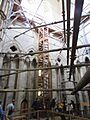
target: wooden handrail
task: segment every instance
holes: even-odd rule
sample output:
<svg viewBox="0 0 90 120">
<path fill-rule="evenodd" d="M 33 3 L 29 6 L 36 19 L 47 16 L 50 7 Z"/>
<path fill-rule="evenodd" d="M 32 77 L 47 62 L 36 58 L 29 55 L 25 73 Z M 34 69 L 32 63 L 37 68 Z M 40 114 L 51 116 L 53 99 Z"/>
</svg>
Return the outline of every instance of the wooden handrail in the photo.
<svg viewBox="0 0 90 120">
<path fill-rule="evenodd" d="M 36 112 L 38 116 L 36 116 L 40 118 L 39 114 L 40 116 L 40 113 L 44 113 L 44 112 L 52 115 L 50 115 L 50 118 L 53 114 L 53 117 L 56 116 L 54 117 L 59 116 L 61 117 L 62 115 L 66 117 L 73 118 L 77 120 L 77 119 L 80 120 L 90 120 L 90 119 L 78 116 L 70 114 L 60 112 L 56 112 L 51 110 L 39 110 L 35 111 L 30 111 L 30 114 L 36 114 Z M 21 113 L 24 115 L 18 115 L 14 116 L 14 120 L 19 119 L 17 120 L 28 117 L 26 116 L 28 113 L 29 112 L 25 113 Z M 7 120 L 8 120 L 8 119 L 7 118 Z"/>
<path fill-rule="evenodd" d="M 18 120 L 16 119 L 20 120 L 18 119 L 22 120 L 20 119 L 25 118 L 27 117 L 24 115 L 20 115 L 18 116 L 19 115 L 15 116 L 14 115 L 13 120 Z"/>
</svg>

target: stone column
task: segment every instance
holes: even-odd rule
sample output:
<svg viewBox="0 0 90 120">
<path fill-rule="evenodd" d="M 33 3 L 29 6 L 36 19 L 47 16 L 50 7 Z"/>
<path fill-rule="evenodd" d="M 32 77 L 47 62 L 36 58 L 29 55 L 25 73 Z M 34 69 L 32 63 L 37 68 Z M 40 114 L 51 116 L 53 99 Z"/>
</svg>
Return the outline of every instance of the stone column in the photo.
<svg viewBox="0 0 90 120">
<path fill-rule="evenodd" d="M 25 95 L 28 102 L 28 117 L 27 115 L 28 119 L 30 118 L 31 106 L 32 96 L 32 92 L 26 92 Z M 27 75 L 26 88 L 28 89 L 32 88 L 31 81 L 31 71 L 27 71 Z M 30 69 L 31 67 L 30 63 L 31 65 L 30 58 L 27 57 L 26 60 L 26 65 L 27 69 Z"/>
<path fill-rule="evenodd" d="M 26 80 L 27 82 L 26 72 L 20 72 L 22 73 L 18 73 L 18 78 L 17 85 L 17 89 L 21 89 L 19 90 L 24 89 L 26 88 Z M 17 100 L 16 105 L 17 109 L 21 110 L 20 109 L 21 103 L 22 101 L 25 97 L 25 92 L 17 92 L 16 99 Z M 24 59 L 19 59 L 19 69 L 22 70 L 27 69 L 26 65 L 25 64 Z"/>
<path fill-rule="evenodd" d="M 0 56 L 0 68 L 2 68 L 3 62 L 3 57 L 5 56 L 1 55 Z"/>
<path fill-rule="evenodd" d="M 14 89 L 15 78 L 15 74 L 11 75 L 9 75 L 8 78 L 8 88 L 10 89 Z M 13 92 L 9 92 L 7 93 L 7 97 L 6 104 L 7 104 L 11 102 L 13 98 Z M 11 67 L 9 68 L 14 69 L 16 68 L 15 63 L 14 61 L 11 61 L 7 63 L 12 65 L 9 66 Z M 15 72 L 10 70 L 8 73 L 10 73 L 8 74 Z M 14 59 L 15 58 L 11 57 L 10 60 Z"/>
</svg>

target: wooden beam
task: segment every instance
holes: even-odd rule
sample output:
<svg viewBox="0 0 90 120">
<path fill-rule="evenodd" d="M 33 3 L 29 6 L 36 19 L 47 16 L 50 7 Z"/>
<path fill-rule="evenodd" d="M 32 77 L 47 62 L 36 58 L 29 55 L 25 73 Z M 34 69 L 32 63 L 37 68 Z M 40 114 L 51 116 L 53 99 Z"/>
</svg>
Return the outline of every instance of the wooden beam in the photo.
<svg viewBox="0 0 90 120">
<path fill-rule="evenodd" d="M 13 55 L 15 54 L 20 55 L 33 55 L 38 54 L 51 52 L 55 52 L 63 50 L 71 50 L 73 48 L 71 47 L 67 48 L 61 48 L 55 49 L 44 51 L 40 51 L 29 53 L 31 52 L 27 53 L 16 53 L 14 52 L 12 53 L 0 52 L 0 54 L 8 54 Z M 87 45 L 82 45 L 76 46 L 76 49 L 80 49 L 86 47 L 90 47 L 90 44 L 85 44 Z"/>
<path fill-rule="evenodd" d="M 9 71 L 7 70 L 15 71 L 17 72 L 10 73 L 11 74 L 0 75 L 0 77 L 5 77 L 11 75 L 17 74 L 17 73 L 18 70 L 18 73 L 30 71 L 36 71 L 41 70 L 52 69 L 56 69 L 65 68 L 69 68 L 70 66 L 71 65 L 68 65 L 64 66 L 57 66 L 47 67 L 39 68 L 27 69 L 23 70 L 17 69 L 0 69 L 0 70 Z M 90 66 L 90 63 L 81 63 L 83 64 L 79 64 L 73 65 L 73 67 L 77 67 Z"/>
<path fill-rule="evenodd" d="M 7 88 L 9 89 L 0 89 L 0 92 L 32 92 L 45 91 L 49 91 L 53 92 L 60 91 L 71 91 L 72 93 L 73 89 L 74 88 L 70 88 L 56 89 L 32 89 L 28 88 L 24 89 L 13 89 Z M 81 90 L 79 91 L 90 91 L 90 88 L 85 88 Z"/>
</svg>

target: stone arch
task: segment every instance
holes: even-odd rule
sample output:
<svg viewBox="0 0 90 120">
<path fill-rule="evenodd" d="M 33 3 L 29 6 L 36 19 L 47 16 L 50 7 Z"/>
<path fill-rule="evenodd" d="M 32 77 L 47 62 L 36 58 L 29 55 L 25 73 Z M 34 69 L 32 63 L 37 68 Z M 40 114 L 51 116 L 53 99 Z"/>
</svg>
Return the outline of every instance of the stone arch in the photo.
<svg viewBox="0 0 90 120">
<path fill-rule="evenodd" d="M 64 74 L 64 71 L 63 64 L 61 64 L 61 74 Z"/>
<path fill-rule="evenodd" d="M 11 52 L 20 52 L 24 51 L 23 47 L 16 41 L 15 42 L 9 41 L 5 43 L 3 47 L 2 52 L 8 52 L 6 53 Z"/>
<path fill-rule="evenodd" d="M 89 58 L 86 56 L 85 59 L 86 64 L 87 63 L 90 62 Z"/>
<path fill-rule="evenodd" d="M 25 113 L 23 114 L 27 113 L 28 109 L 28 102 L 26 98 L 22 100 L 20 109 L 21 113 Z"/>
<path fill-rule="evenodd" d="M 30 58 L 31 57 L 27 56 L 24 61 L 25 63 L 29 65 L 31 61 L 30 62 Z"/>
<path fill-rule="evenodd" d="M 32 66 L 35 68 L 37 65 L 37 63 L 36 58 L 33 58 L 32 62 Z"/>
<path fill-rule="evenodd" d="M 19 55 L 17 54 L 16 53 L 13 57 L 13 58 L 15 62 L 19 62 Z"/>
<path fill-rule="evenodd" d="M 9 56 L 5 54 L 3 57 L 3 61 L 5 61 L 9 60 L 10 56 Z"/>
<path fill-rule="evenodd" d="M 85 63 L 89 63 L 90 61 L 88 56 L 85 56 Z M 86 71 L 88 67 L 89 66 L 86 66 Z"/>
<path fill-rule="evenodd" d="M 28 53 L 32 56 L 34 55 L 31 53 L 35 52 L 35 49 L 33 47 L 28 49 Z"/>
</svg>

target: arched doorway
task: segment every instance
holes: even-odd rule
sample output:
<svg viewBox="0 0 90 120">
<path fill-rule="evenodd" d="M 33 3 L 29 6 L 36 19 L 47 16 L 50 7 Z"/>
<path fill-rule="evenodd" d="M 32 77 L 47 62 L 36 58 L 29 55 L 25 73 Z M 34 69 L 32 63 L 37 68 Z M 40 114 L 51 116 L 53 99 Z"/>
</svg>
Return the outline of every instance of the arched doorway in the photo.
<svg viewBox="0 0 90 120">
<path fill-rule="evenodd" d="M 21 107 L 20 112 L 23 114 L 27 115 L 28 111 L 28 102 L 25 98 L 21 103 Z"/>
</svg>

